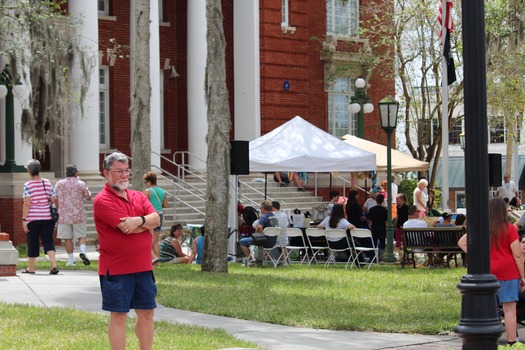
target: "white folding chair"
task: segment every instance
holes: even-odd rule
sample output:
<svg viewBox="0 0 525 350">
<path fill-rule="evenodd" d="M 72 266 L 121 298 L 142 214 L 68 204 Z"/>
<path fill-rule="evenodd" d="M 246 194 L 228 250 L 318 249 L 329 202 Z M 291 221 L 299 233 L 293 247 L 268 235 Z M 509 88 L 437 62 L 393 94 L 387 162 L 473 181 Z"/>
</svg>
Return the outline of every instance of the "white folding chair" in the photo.
<svg viewBox="0 0 525 350">
<path fill-rule="evenodd" d="M 346 230 L 338 229 L 326 229 L 325 231 L 326 239 L 329 251 L 329 257 L 325 264 L 325 267 L 332 263 L 335 265 L 336 261 L 336 253 L 343 253 L 348 251 L 349 258 L 347 259 L 345 268 L 347 268 L 348 264 L 352 261 L 353 255 L 350 243 L 346 234 Z"/>
<path fill-rule="evenodd" d="M 352 247 L 356 254 L 355 255 L 352 262 L 351 267 L 356 263 L 359 265 L 361 264 L 368 265 L 368 270 L 375 261 L 379 267 L 379 256 L 378 249 L 375 244 L 371 231 L 367 229 L 359 229 L 357 228 L 350 231 Z M 368 252 L 374 252 L 374 257 L 367 262 L 359 262 L 358 259 L 360 255 Z M 370 241 L 371 247 L 363 246 L 357 244 L 355 239 L 366 239 Z"/>
<path fill-rule="evenodd" d="M 263 246 L 263 262 L 269 259 L 276 269 L 280 259 L 285 257 L 285 248 L 280 246 L 279 242 L 278 237 L 281 233 L 281 227 L 267 227 L 262 231 L 267 238 L 271 237 L 275 237 L 276 240 L 274 245 L 270 247 Z M 276 260 L 272 254 L 272 250 L 276 248 L 281 248 L 281 252 L 278 258 Z"/>
<path fill-rule="evenodd" d="M 285 260 L 289 263 L 291 263 L 289 259 L 290 253 L 297 250 L 299 258 L 301 250 L 306 251 L 302 259 L 300 259 L 301 266 L 305 259 L 308 259 L 309 254 L 308 253 L 308 247 L 305 242 L 302 230 L 298 228 L 287 228 L 287 231 L 286 231 L 289 242 L 286 247 L 286 255 Z M 290 243 L 292 240 L 296 242 L 300 240 L 300 244 L 296 244 L 292 245 Z"/>
<path fill-rule="evenodd" d="M 313 228 L 306 228 L 306 234 L 308 242 L 309 247 L 313 255 L 311 259 L 309 260 L 308 265 L 310 265 L 314 259 L 317 265 L 317 257 L 320 252 L 328 251 L 328 246 L 326 242 L 325 231 L 321 229 Z"/>
</svg>

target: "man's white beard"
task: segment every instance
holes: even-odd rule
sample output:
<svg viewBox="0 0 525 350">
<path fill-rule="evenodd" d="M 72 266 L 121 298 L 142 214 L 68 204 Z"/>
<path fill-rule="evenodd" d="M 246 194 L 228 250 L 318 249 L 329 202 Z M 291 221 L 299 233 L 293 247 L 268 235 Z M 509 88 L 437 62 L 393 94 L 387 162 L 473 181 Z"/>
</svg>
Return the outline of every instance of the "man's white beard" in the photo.
<svg viewBox="0 0 525 350">
<path fill-rule="evenodd" d="M 112 188 L 116 190 L 117 191 L 123 191 L 127 189 L 129 185 L 129 180 L 125 180 L 127 181 L 125 183 L 119 182 L 112 184 L 111 183 Z"/>
</svg>

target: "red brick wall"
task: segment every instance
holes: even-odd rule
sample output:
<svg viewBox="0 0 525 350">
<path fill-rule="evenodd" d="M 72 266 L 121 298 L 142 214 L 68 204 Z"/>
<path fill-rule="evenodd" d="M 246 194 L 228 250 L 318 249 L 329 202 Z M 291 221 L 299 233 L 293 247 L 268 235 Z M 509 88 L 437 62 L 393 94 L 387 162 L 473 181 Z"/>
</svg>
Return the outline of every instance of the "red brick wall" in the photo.
<svg viewBox="0 0 525 350">
<path fill-rule="evenodd" d="M 260 3 L 261 71 L 261 133 L 267 133 L 297 115 L 298 115 L 324 130 L 328 130 L 327 94 L 324 85 L 324 62 L 320 58 L 321 43 L 312 37 L 324 40 L 326 34 L 326 1 L 316 1 L 298 0 L 290 2 L 289 24 L 297 29 L 294 34 L 283 34 L 281 30 L 282 0 L 269 0 Z M 374 112 L 365 116 L 365 138 L 382 144 L 386 144 L 386 136 L 380 126 L 377 102 L 387 95 L 394 95 L 394 82 L 379 74 L 373 74 L 369 82 L 371 86 L 367 91 L 375 108 Z M 337 50 L 349 52 L 359 52 L 362 48 L 362 44 L 338 42 Z M 286 79 L 290 84 L 290 90 L 285 92 L 282 85 Z M 371 0 L 363 0 L 360 8 L 366 8 Z"/>
<path fill-rule="evenodd" d="M 21 217 L 22 219 L 22 206 L 23 202 L 21 198 L 0 198 L 0 215 L 1 231 L 9 234 L 10 238 L 14 245 L 17 245 L 22 243 L 26 243 L 26 235 L 23 231 Z"/>
</svg>

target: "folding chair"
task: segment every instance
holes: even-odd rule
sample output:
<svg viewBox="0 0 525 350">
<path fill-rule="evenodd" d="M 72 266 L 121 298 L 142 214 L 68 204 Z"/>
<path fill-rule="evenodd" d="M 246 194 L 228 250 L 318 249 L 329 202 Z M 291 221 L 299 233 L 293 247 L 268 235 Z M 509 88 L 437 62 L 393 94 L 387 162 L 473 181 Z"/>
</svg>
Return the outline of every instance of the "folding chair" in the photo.
<svg viewBox="0 0 525 350">
<path fill-rule="evenodd" d="M 326 239 L 329 251 L 329 257 L 325 264 L 325 268 L 331 263 L 336 264 L 336 254 L 348 251 L 349 257 L 346 262 L 345 268 L 347 268 L 348 264 L 352 261 L 353 255 L 350 243 L 346 234 L 346 230 L 338 229 L 326 229 L 325 231 Z"/>
<path fill-rule="evenodd" d="M 305 259 L 308 259 L 308 247 L 305 242 L 302 230 L 298 228 L 287 228 L 287 231 L 286 231 L 289 242 L 286 247 L 286 255 L 285 260 L 289 263 L 291 263 L 289 259 L 290 252 L 297 251 L 300 258 L 300 251 L 302 250 L 306 251 L 303 257 L 300 261 L 301 266 Z M 301 243 L 292 245 L 291 242 L 299 242 Z"/>
<path fill-rule="evenodd" d="M 263 261 L 270 260 L 274 266 L 276 268 L 280 259 L 285 257 L 285 248 L 280 246 L 278 238 L 281 232 L 281 227 L 267 227 L 262 231 L 267 238 L 271 237 L 275 237 L 276 241 L 274 245 L 270 246 L 265 245 L 261 248 L 263 248 Z M 271 252 L 276 248 L 281 248 L 281 253 L 277 259 L 274 258 Z"/>
<path fill-rule="evenodd" d="M 313 255 L 312 256 L 307 265 L 310 266 L 311 262 L 315 260 L 316 264 L 318 263 L 316 258 L 320 252 L 324 252 L 324 251 L 328 250 L 328 246 L 326 242 L 325 230 L 314 228 L 306 228 L 306 234 L 308 242 L 309 247 Z"/>
<path fill-rule="evenodd" d="M 313 221 L 316 222 L 321 222 L 324 218 L 328 216 L 328 205 L 323 203 L 314 207 L 313 208 Z"/>
<path fill-rule="evenodd" d="M 371 231 L 367 229 L 359 229 L 357 228 L 350 231 L 352 247 L 356 254 L 352 262 L 351 267 L 357 262 L 357 265 L 363 264 L 368 265 L 368 270 L 375 261 L 379 267 L 379 256 L 378 249 L 375 244 Z M 359 262 L 358 259 L 361 254 L 366 252 L 373 252 L 374 254 L 373 258 L 368 262 Z M 369 239 L 372 247 L 368 247 L 357 245 L 355 240 L 358 238 L 361 239 Z"/>
</svg>

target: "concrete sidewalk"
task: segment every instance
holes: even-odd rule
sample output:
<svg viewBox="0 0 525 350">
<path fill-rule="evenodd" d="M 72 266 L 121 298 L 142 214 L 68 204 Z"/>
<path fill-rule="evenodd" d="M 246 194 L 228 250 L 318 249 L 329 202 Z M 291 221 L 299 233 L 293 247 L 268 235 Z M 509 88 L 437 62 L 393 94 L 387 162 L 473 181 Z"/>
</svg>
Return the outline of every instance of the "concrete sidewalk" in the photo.
<svg viewBox="0 0 525 350">
<path fill-rule="evenodd" d="M 309 349 L 414 349 L 461 349 L 461 340 L 456 336 L 442 336 L 364 332 L 337 331 L 297 328 L 198 313 L 168 308 L 160 305 L 155 312 L 155 319 L 210 328 L 222 328 L 238 338 L 256 343 L 265 348 L 274 350 Z M 37 270 L 35 275 L 23 274 L 18 269 L 16 277 L 0 277 L 0 302 L 27 304 L 43 307 L 70 307 L 84 311 L 101 312 L 101 297 L 97 272 L 91 271 L 62 271 L 57 275 L 49 275 L 47 270 Z M 67 261 L 67 254 L 61 249 L 57 247 L 57 256 L 59 260 Z M 87 256 L 93 261 L 99 257 L 92 247 Z M 78 258 L 78 251 L 74 256 Z"/>
</svg>

